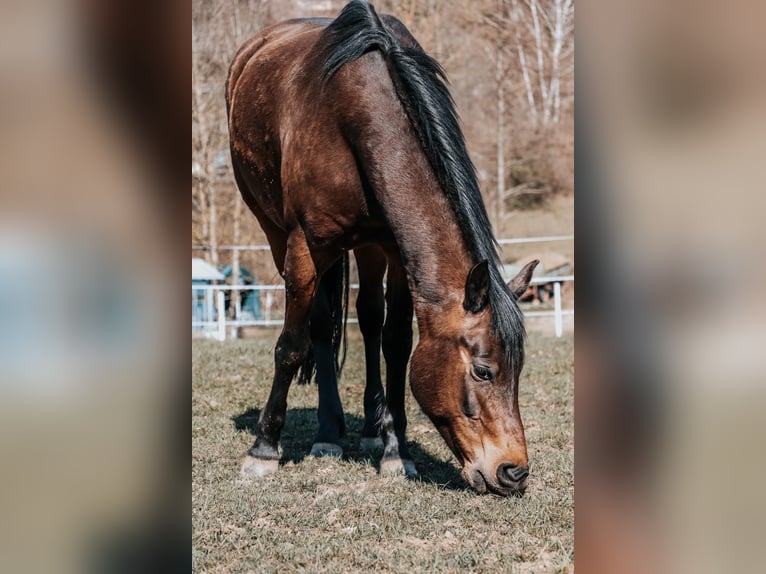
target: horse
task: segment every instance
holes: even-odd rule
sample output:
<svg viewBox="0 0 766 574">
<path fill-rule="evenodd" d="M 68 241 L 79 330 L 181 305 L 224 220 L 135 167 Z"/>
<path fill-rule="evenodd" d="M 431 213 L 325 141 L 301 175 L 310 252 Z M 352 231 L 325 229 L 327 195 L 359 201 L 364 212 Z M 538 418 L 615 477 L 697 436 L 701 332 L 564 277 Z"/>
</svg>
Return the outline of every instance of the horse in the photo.
<svg viewBox="0 0 766 574">
<path fill-rule="evenodd" d="M 285 420 L 289 387 L 296 377 L 308 380 L 315 367 L 320 388 L 318 452 L 338 441 L 344 423 L 336 382 L 350 250 L 355 253 L 360 273 L 358 315 L 367 364 L 364 438 L 382 437 L 381 473 L 415 474 L 416 470 L 406 444 L 405 387 L 408 361 L 411 393 L 461 464 L 461 475 L 473 490 L 506 496 L 525 492 L 529 472 L 526 441 L 518 401 L 518 384 L 524 361 L 525 328 L 516 297 L 527 289 L 536 261 L 528 263 L 508 285 L 502 277 L 498 250 L 442 67 L 426 54 L 406 27 L 392 15 L 379 15 L 367 1 L 351 0 L 335 19 L 294 19 L 271 26 L 244 43 L 233 59 L 225 87 L 233 173 L 241 195 L 267 235 L 276 267 L 285 282 L 286 308 L 284 324 L 274 349 L 275 365 L 270 394 L 257 422 L 256 439 L 242 463 L 242 475 L 255 478 L 279 470 L 279 439 Z M 380 380 L 380 347 L 387 366 L 385 394 Z M 417 320 L 419 338 L 413 352 L 413 313 Z M 382 279 L 387 276 L 384 312 Z"/>
</svg>

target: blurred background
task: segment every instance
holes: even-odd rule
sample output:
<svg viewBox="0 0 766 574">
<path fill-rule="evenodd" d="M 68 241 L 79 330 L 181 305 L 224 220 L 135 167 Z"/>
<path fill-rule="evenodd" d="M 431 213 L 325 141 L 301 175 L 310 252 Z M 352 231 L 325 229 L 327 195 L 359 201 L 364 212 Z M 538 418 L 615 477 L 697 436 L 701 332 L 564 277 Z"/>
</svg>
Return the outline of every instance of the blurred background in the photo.
<svg viewBox="0 0 766 574">
<path fill-rule="evenodd" d="M 187 341 L 179 335 L 180 317 L 188 318 L 186 298 L 181 312 L 178 295 L 187 284 L 186 244 L 188 172 L 188 117 L 184 114 L 189 80 L 188 9 L 174 3 L 63 1 L 0 2 L 0 385 L 0 572 L 91 572 L 150 571 L 149 564 L 188 564 L 188 433 L 189 407 Z"/>
<path fill-rule="evenodd" d="M 652 1 L 640 3 L 584 0 L 578 4 L 576 158 L 578 290 L 576 342 L 576 564 L 584 572 L 738 572 L 762 570 L 761 534 L 764 530 L 766 498 L 762 492 L 766 361 L 759 347 L 766 338 L 764 196 L 763 160 L 766 155 L 766 41 L 759 28 L 764 16 L 764 3 L 744 1 L 726 2 Z"/>
</svg>

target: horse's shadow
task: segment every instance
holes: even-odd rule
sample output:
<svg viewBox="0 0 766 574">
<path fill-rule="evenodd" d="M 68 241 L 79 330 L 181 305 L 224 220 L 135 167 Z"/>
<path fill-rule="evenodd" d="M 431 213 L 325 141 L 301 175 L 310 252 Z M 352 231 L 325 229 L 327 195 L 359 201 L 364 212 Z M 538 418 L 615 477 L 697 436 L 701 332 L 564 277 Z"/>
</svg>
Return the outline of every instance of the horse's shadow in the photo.
<svg viewBox="0 0 766 574">
<path fill-rule="evenodd" d="M 310 451 L 317 428 L 316 409 L 298 408 L 288 410 L 281 437 L 282 453 L 281 464 L 291 461 L 296 464 L 304 460 Z M 450 490 L 468 490 L 455 467 L 447 462 L 435 458 L 416 442 L 408 441 L 408 447 L 419 472 L 418 481 L 437 485 L 442 488 Z M 360 451 L 359 444 L 364 421 L 362 417 L 345 413 L 346 434 L 343 440 L 344 453 L 343 460 L 364 461 L 379 467 L 379 460 L 383 450 L 369 451 Z M 236 429 L 255 435 L 260 410 L 250 409 L 232 418 Z"/>
</svg>

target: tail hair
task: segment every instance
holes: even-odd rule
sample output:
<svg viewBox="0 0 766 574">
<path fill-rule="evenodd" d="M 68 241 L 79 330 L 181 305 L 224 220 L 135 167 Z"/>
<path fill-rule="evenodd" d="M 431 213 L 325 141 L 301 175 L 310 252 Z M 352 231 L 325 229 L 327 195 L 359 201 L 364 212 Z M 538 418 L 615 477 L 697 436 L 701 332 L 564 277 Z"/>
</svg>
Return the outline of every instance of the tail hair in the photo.
<svg viewBox="0 0 766 574">
<path fill-rule="evenodd" d="M 347 336 L 346 329 L 348 317 L 349 287 L 349 258 L 348 253 L 344 253 L 340 260 L 328 271 L 321 277 L 321 287 L 328 297 L 330 313 L 329 319 L 331 327 L 331 343 L 335 362 L 336 378 L 340 378 L 345 363 L 347 352 Z M 305 359 L 299 370 L 297 378 L 298 384 L 308 384 L 315 378 L 316 366 L 313 348 L 310 347 Z"/>
<path fill-rule="evenodd" d="M 366 53 L 377 49 L 387 56 L 396 45 L 396 40 L 386 29 L 372 5 L 367 2 L 359 0 L 352 0 L 345 7 L 334 21 L 323 31 L 323 38 L 328 49 L 328 53 L 323 66 L 322 75 L 325 80 L 329 80 L 343 65 L 359 58 Z"/>
</svg>

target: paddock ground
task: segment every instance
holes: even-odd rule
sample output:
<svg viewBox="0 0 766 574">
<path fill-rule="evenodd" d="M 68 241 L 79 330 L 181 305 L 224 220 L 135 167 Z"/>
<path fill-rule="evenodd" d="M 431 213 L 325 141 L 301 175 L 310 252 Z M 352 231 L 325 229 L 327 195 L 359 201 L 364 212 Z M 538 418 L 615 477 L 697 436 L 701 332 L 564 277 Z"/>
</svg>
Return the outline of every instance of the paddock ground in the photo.
<svg viewBox="0 0 766 574">
<path fill-rule="evenodd" d="M 526 363 L 520 388 L 521 411 L 526 426 L 531 472 L 527 494 L 521 499 L 477 495 L 468 490 L 447 447 L 409 394 L 407 400 L 410 448 L 421 475 L 418 480 L 379 477 L 377 470 L 379 453 L 361 453 L 357 448 L 363 413 L 364 364 L 362 340 L 352 331 L 341 389 L 347 431 L 344 460 L 310 458 L 308 454 L 316 427 L 316 387 L 292 386 L 283 441 L 283 467 L 277 474 L 252 482 L 239 479 L 239 467 L 243 454 L 253 441 L 252 429 L 269 389 L 276 332 L 267 331 L 257 337 L 222 343 L 204 340 L 193 340 L 192 466 L 193 572 L 256 572 L 573 572 L 574 549 L 573 336 L 558 338 L 535 332 L 529 334 Z"/>
</svg>

